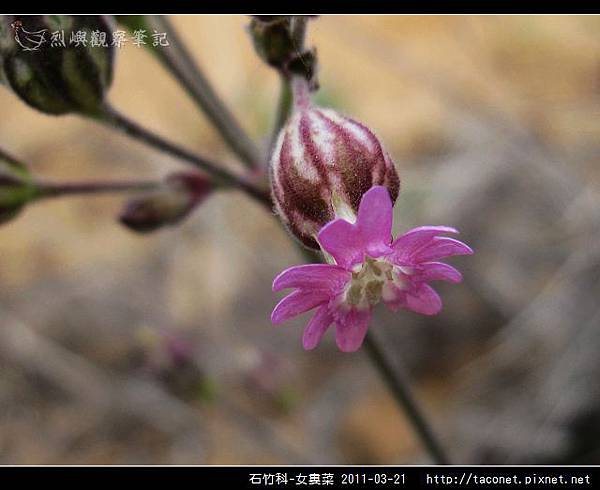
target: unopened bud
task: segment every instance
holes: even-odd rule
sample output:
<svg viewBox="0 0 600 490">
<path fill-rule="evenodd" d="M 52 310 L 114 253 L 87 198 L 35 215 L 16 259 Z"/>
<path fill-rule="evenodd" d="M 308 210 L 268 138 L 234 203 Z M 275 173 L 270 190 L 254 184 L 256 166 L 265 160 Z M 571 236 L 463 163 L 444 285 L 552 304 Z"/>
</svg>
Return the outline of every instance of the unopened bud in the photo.
<svg viewBox="0 0 600 490">
<path fill-rule="evenodd" d="M 1 16 L 0 21 L 0 52 L 1 70 L 6 82 L 21 99 L 31 106 L 46 113 L 58 115 L 73 112 L 96 114 L 112 81 L 114 49 L 109 34 L 114 30 L 109 16 L 72 16 L 46 15 L 41 16 Z"/>
<path fill-rule="evenodd" d="M 290 25 L 290 18 L 286 16 L 274 16 L 271 19 L 268 15 L 259 17 L 254 17 L 251 22 L 249 28 L 257 54 L 268 64 L 277 68 L 282 68 L 294 53 L 294 43 L 291 32 Z"/>
<path fill-rule="evenodd" d="M 249 29 L 256 52 L 262 60 L 286 76 L 290 76 L 294 74 L 301 76 L 310 81 L 312 86 L 317 87 L 316 75 L 317 70 L 316 50 L 312 49 L 306 49 L 302 46 L 302 42 L 298 37 L 296 30 L 298 20 L 304 21 L 314 16 L 308 16 L 254 15 L 252 19 Z"/>
<path fill-rule="evenodd" d="M 310 103 L 308 83 L 300 77 L 293 79 L 294 110 L 279 135 L 271 157 L 270 172 L 272 192 L 276 210 L 291 233 L 309 248 L 319 249 L 316 236 L 321 228 L 336 217 L 350 217 L 357 212 L 362 197 L 373 185 L 384 185 L 388 190 L 393 203 L 399 194 L 400 181 L 393 162 L 377 137 L 364 125 L 332 110 L 315 107 Z"/>
<path fill-rule="evenodd" d="M 184 219 L 187 215 L 207 198 L 213 192 L 213 185 L 209 179 L 202 174 L 194 172 L 180 172 L 168 176 L 163 185 L 158 189 L 142 196 L 133 199 L 128 202 L 120 216 L 120 222 L 131 230 L 142 233 L 151 232 L 163 227 L 177 224 Z"/>
<path fill-rule="evenodd" d="M 28 202 L 35 198 L 36 192 L 36 187 L 32 180 L 30 173 L 24 165 L 0 151 L 0 223 L 7 222 L 16 216 Z"/>
</svg>

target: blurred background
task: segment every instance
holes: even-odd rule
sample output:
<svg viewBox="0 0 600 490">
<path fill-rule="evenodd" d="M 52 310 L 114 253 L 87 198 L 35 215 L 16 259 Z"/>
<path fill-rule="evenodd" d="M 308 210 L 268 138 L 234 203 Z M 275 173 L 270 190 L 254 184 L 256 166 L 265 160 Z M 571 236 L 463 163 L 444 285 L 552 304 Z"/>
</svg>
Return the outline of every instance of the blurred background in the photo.
<svg viewBox="0 0 600 490">
<path fill-rule="evenodd" d="M 428 318 L 404 311 L 394 315 L 379 308 L 372 328 L 398 366 L 409 371 L 417 394 L 455 463 L 600 463 L 600 29 L 600 18 L 591 16 L 323 16 L 310 23 L 308 44 L 317 46 L 321 63 L 319 100 L 366 123 L 383 139 L 403 180 L 396 211 L 395 233 L 423 223 L 455 226 L 477 254 L 450 261 L 466 275 L 462 286 L 437 285 L 446 305 L 440 315 Z M 363 351 L 350 355 L 337 352 L 331 333 L 315 352 L 301 349 L 301 332 L 307 316 L 275 329 L 268 317 L 278 298 L 271 291 L 271 280 L 281 269 L 300 262 L 301 256 L 275 220 L 242 194 L 227 193 L 213 196 L 180 226 L 142 237 L 131 233 L 115 221 L 124 197 L 67 198 L 30 206 L 19 218 L 0 228 L 0 464 L 60 464 L 198 463 L 203 464 L 373 464 L 428 463 L 428 459 Z M 0 94 L 0 144 L 39 174 L 58 179 L 157 177 L 182 166 L 177 161 L 77 116 L 52 117 L 35 112 L 2 87 Z M 175 16 L 170 19 L 220 93 L 256 140 L 266 146 L 273 123 L 278 76 L 255 57 L 246 28 L 246 16 Z M 236 160 L 181 88 L 149 53 L 130 44 L 118 50 L 115 82 L 108 97 L 117 108 L 154 130 L 186 146 L 230 163 Z"/>
</svg>

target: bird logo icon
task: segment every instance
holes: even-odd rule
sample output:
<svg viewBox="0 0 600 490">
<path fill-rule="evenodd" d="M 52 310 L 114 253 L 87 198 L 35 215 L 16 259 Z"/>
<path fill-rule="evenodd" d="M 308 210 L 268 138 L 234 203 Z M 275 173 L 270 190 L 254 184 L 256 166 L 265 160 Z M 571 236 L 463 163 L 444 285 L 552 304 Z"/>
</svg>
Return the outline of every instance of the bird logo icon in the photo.
<svg viewBox="0 0 600 490">
<path fill-rule="evenodd" d="M 21 48 L 26 51 L 37 51 L 46 40 L 45 35 L 48 29 L 43 29 L 36 31 L 29 31 L 23 28 L 23 24 L 19 19 L 11 23 L 11 26 L 15 34 L 14 39 Z"/>
</svg>

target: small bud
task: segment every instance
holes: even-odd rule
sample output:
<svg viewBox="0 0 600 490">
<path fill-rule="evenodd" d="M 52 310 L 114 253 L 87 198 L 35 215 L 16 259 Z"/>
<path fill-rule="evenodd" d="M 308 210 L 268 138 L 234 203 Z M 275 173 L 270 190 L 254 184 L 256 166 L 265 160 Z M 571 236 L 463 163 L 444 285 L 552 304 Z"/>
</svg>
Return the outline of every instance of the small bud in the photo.
<svg viewBox="0 0 600 490">
<path fill-rule="evenodd" d="M 315 236 L 322 227 L 337 216 L 352 219 L 357 212 L 362 197 L 373 185 L 384 185 L 388 190 L 393 203 L 399 194 L 400 181 L 392 160 L 376 136 L 365 126 L 332 110 L 315 107 L 310 103 L 308 83 L 300 77 L 293 79 L 294 110 L 279 135 L 271 157 L 270 172 L 272 192 L 276 210 L 290 232 L 309 248 L 320 249 Z"/>
<path fill-rule="evenodd" d="M 289 61 L 287 65 L 287 69 L 291 77 L 292 76 L 299 76 L 304 78 L 308 81 L 311 92 L 312 91 L 318 90 L 319 86 L 318 77 L 317 79 L 318 62 L 316 48 L 296 53 Z"/>
<path fill-rule="evenodd" d="M 282 68 L 295 53 L 295 49 L 290 26 L 290 17 L 286 16 L 254 16 L 250 24 L 249 29 L 257 54 L 268 64 L 276 68 Z"/>
<path fill-rule="evenodd" d="M 111 43 L 112 22 L 108 16 L 73 16 L 45 15 L 41 16 L 1 16 L 0 21 L 0 69 L 6 82 L 19 97 L 29 105 L 43 112 L 56 115 L 74 112 L 96 114 L 112 81 L 114 49 Z"/>
<path fill-rule="evenodd" d="M 9 221 L 17 215 L 28 202 L 35 198 L 36 194 L 36 187 L 32 180 L 30 173 L 24 165 L 0 151 L 0 224 Z"/>
<path fill-rule="evenodd" d="M 310 81 L 313 88 L 319 84 L 316 80 L 317 65 L 316 49 L 304 49 L 296 31 L 296 21 L 301 18 L 303 20 L 316 16 L 306 16 L 254 15 L 249 27 L 255 49 L 261 59 L 287 77 L 295 74 L 303 77 Z"/>
<path fill-rule="evenodd" d="M 142 233 L 154 231 L 162 227 L 177 224 L 187 216 L 193 209 L 204 201 L 213 192 L 213 185 L 204 175 L 194 172 L 181 172 L 169 175 L 160 189 L 129 201 L 120 216 L 120 222 L 131 230 Z"/>
</svg>

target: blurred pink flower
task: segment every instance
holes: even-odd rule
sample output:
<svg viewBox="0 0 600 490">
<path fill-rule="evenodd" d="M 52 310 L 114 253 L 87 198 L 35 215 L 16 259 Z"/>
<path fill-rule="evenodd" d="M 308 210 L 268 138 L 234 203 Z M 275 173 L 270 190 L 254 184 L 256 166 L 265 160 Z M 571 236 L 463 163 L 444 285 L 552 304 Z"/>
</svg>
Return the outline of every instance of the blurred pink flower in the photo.
<svg viewBox="0 0 600 490">
<path fill-rule="evenodd" d="M 386 187 L 376 185 L 363 195 L 354 224 L 346 219 L 337 218 L 325 225 L 318 234 L 318 241 L 328 260 L 329 264 L 310 264 L 291 267 L 279 274 L 273 282 L 273 292 L 291 288 L 296 289 L 280 301 L 273 310 L 271 317 L 273 324 L 278 324 L 314 308 L 319 308 L 304 330 L 303 345 L 306 350 L 315 348 L 330 325 L 335 322 L 337 346 L 344 352 L 353 352 L 359 349 L 367 333 L 373 306 L 382 301 L 393 311 L 403 308 L 426 315 L 435 315 L 441 310 L 442 300 L 428 282 L 436 279 L 457 283 L 463 279 L 459 270 L 437 260 L 450 256 L 473 254 L 472 249 L 460 241 L 439 234 L 458 233 L 454 228 L 442 226 L 422 226 L 409 231 L 392 241 L 392 202 Z"/>
</svg>

